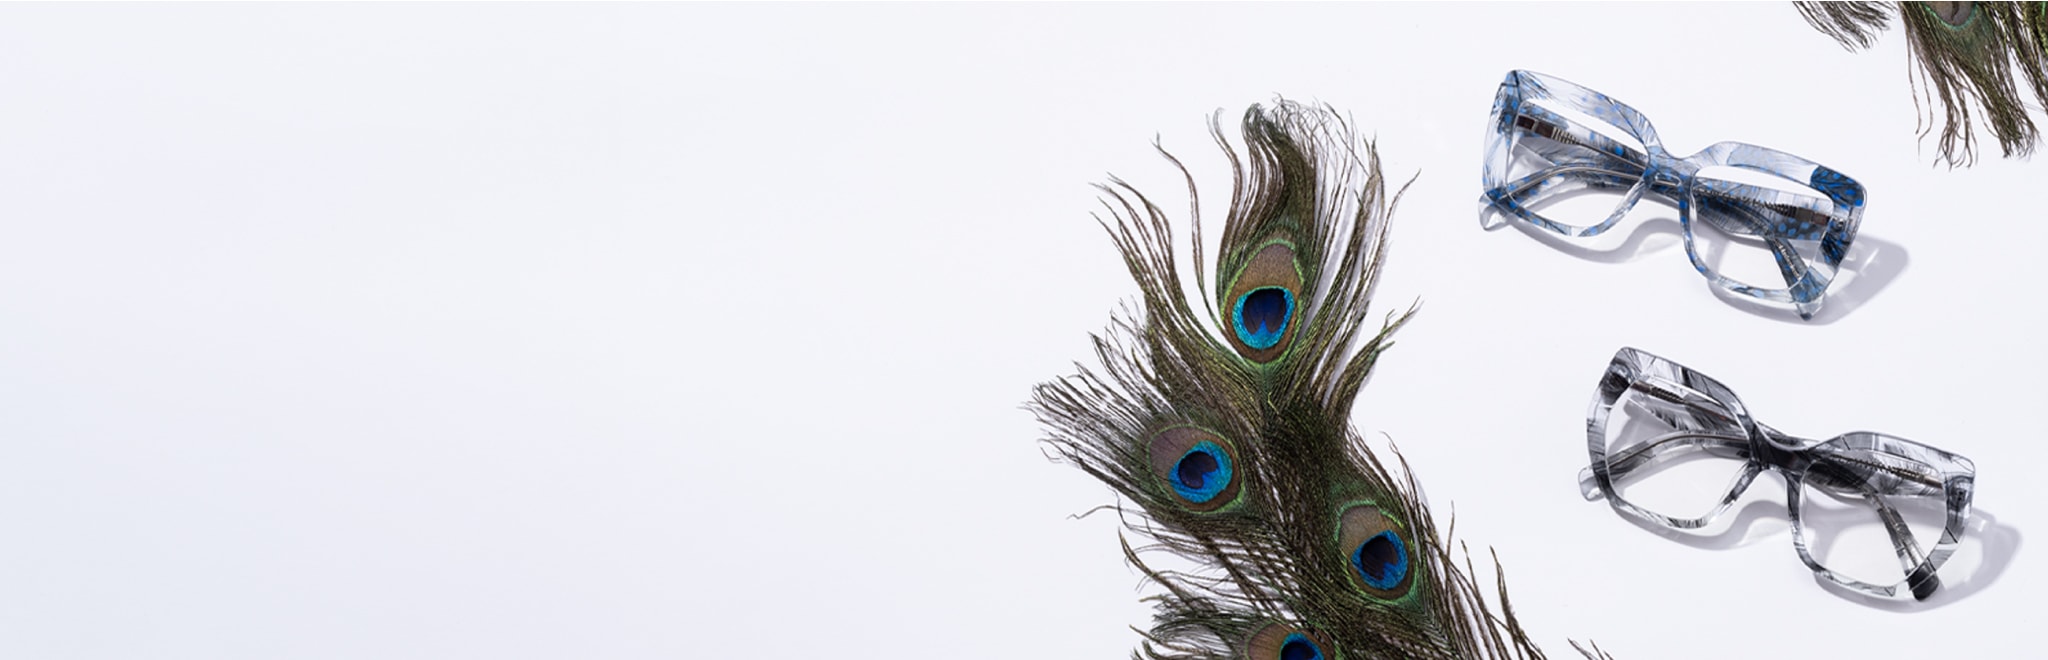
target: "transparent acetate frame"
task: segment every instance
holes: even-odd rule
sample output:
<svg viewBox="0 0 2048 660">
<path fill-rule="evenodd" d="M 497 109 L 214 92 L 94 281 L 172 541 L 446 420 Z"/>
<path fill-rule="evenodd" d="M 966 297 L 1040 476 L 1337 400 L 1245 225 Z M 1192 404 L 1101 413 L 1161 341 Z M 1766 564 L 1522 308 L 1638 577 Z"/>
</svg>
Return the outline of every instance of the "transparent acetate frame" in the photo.
<svg viewBox="0 0 2048 660">
<path fill-rule="evenodd" d="M 1853 241 L 1864 209 L 1865 187 L 1839 172 L 1797 156 L 1749 144 L 1722 141 L 1684 159 L 1666 152 L 1651 124 L 1635 109 L 1575 83 L 1518 69 L 1509 73 L 1498 91 L 1489 120 L 1484 162 L 1481 222 L 1488 230 L 1504 225 L 1508 214 L 1567 237 L 1589 237 L 1609 230 L 1648 193 L 1676 204 L 1688 255 L 1696 269 L 1714 285 L 1732 294 L 1793 306 L 1802 318 L 1812 319 Z M 1704 257 L 1696 236 L 1702 231 L 1727 237 L 1732 251 L 1775 262 L 1776 276 L 1723 273 L 1714 259 Z M 1566 216 L 1547 207 L 1561 199 L 1586 195 L 1596 196 L 1595 213 Z M 1705 168 L 1741 168 L 1742 178 L 1701 172 Z M 1615 202 L 1611 211 L 1599 213 L 1607 198 Z M 1558 109 L 1584 116 L 1575 120 Z"/>
<path fill-rule="evenodd" d="M 1723 384 L 1681 365 L 1633 348 L 1622 348 L 1608 366 L 1589 409 L 1587 424 L 1590 466 L 1580 473 L 1581 490 L 1589 499 L 1603 495 L 1617 512 L 1671 529 L 1696 529 L 1724 514 L 1764 469 L 1779 472 L 1787 483 L 1787 505 L 1794 546 L 1803 562 L 1820 577 L 1856 591 L 1890 597 L 1905 589 L 1924 601 L 1941 586 L 1935 571 L 1951 556 L 1964 533 L 1972 501 L 1975 466 L 1962 456 L 1908 440 L 1871 432 L 1851 432 L 1821 442 L 1790 436 L 1751 419 L 1741 401 Z M 1692 507 L 1636 501 L 1630 497 L 1640 485 L 1654 484 L 1671 463 L 1688 461 L 1720 468 L 1730 476 L 1722 494 L 1690 488 Z M 1849 542 L 1832 531 L 1853 526 L 1858 516 L 1872 532 L 1853 550 L 1886 566 L 1867 563 L 1854 573 L 1829 564 L 1834 550 Z M 1630 436 L 1616 431 L 1623 419 L 1655 430 Z"/>
</svg>

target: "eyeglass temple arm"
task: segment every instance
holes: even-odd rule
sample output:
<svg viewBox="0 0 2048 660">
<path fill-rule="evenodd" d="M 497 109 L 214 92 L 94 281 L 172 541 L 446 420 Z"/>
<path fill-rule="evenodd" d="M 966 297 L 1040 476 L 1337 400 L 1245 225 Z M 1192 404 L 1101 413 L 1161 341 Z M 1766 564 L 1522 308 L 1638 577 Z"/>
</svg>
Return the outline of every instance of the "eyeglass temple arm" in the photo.
<svg viewBox="0 0 2048 660">
<path fill-rule="evenodd" d="M 1644 467 L 1655 464 L 1656 458 L 1687 449 L 1705 451 L 1726 450 L 1746 454 L 1749 440 L 1741 436 L 1689 430 L 1680 430 L 1658 436 L 1645 442 L 1608 456 L 1607 466 L 1611 480 L 1619 480 Z M 1597 499 L 1603 495 L 1594 468 L 1588 465 L 1579 474 L 1582 496 L 1589 501 Z"/>
<path fill-rule="evenodd" d="M 1601 158 L 1597 161 L 1589 159 L 1550 160 L 1555 164 L 1534 174 L 1522 177 L 1499 188 L 1501 196 L 1513 198 L 1537 188 L 1540 183 L 1557 176 L 1573 176 L 1587 183 L 1604 187 L 1630 187 L 1643 176 L 1649 159 L 1643 152 L 1586 128 L 1562 119 L 1551 121 L 1547 113 L 1538 117 L 1523 109 L 1515 117 L 1515 127 L 1564 145 L 1580 147 L 1597 153 Z M 1555 155 L 1531 146 L 1532 150 L 1549 157 Z M 1539 113 L 1543 110 L 1521 105 Z"/>
<path fill-rule="evenodd" d="M 1789 231 L 1796 225 L 1766 217 L 1771 212 L 1751 201 L 1744 200 L 1719 204 L 1720 212 L 1695 214 L 1722 231 L 1733 234 L 1755 236 L 1765 243 L 1773 253 L 1781 275 L 1788 287 L 1796 286 L 1806 272 L 1805 261 L 1784 239 L 1802 237 Z M 1542 183 L 1555 177 L 1572 176 L 1596 185 L 1611 187 L 1626 187 L 1632 185 L 1629 181 L 1641 178 L 1641 172 L 1630 173 L 1579 163 L 1567 163 L 1552 166 L 1504 185 L 1500 188 L 1502 197 L 1512 199 L 1539 188 Z"/>
<path fill-rule="evenodd" d="M 1825 228 L 1833 216 L 1819 209 L 1820 204 L 1828 202 L 1827 198 L 1793 192 L 1771 190 L 1748 184 L 1709 179 L 1696 183 L 1694 189 L 1704 205 L 1710 204 L 1720 207 L 1734 207 L 1725 212 L 1733 214 L 1739 213 L 1760 221 L 1759 225 L 1766 230 L 1773 230 L 1782 223 L 1790 222 L 1817 225 Z M 1780 235 L 1790 238 L 1799 237 L 1779 231 L 1768 231 L 1757 234 L 1762 236 Z M 1729 232 L 1745 233 L 1734 227 L 1728 227 Z M 1790 196 L 1796 203 L 1781 201 Z"/>
<path fill-rule="evenodd" d="M 1903 571 L 1907 572 L 1907 582 L 1916 600 L 1925 600 L 1941 586 L 1939 578 L 1927 561 L 1927 557 L 1921 550 L 1916 539 L 1898 512 L 1873 491 L 1865 489 L 1863 496 L 1877 511 L 1891 540 Z"/>
<path fill-rule="evenodd" d="M 1597 184 L 1614 185 L 1628 178 L 1639 179 L 1647 167 L 1647 155 L 1633 147 L 1568 121 L 1554 122 L 1547 116 L 1536 116 L 1526 111 L 1517 111 L 1515 126 L 1536 135 L 1564 144 L 1586 148 L 1627 166 L 1621 169 L 1596 168 L 1580 164 L 1568 164 L 1546 169 L 1503 186 L 1506 196 L 1516 196 L 1549 178 L 1569 173 L 1589 171 L 1607 175 L 1593 179 Z M 1783 233 L 1769 231 L 1790 222 L 1826 224 L 1830 216 L 1814 208 L 1826 198 L 1811 196 L 1806 204 L 1790 204 L 1766 198 L 1759 194 L 1746 194 L 1742 184 L 1710 182 L 1696 187 L 1696 191 L 1705 193 L 1716 202 L 1741 209 L 1733 212 L 1748 215 L 1759 221 L 1745 227 L 1725 225 L 1713 214 L 1702 214 L 1727 232 L 1769 237 Z M 1660 182 L 1653 182 L 1654 189 L 1667 195 L 1673 192 Z"/>
<path fill-rule="evenodd" d="M 1715 212 L 1695 214 L 1724 232 L 1758 237 L 1770 243 L 1774 251 L 1797 254 L 1779 239 L 1802 238 L 1816 240 L 1820 238 L 1792 230 L 1812 225 L 1827 226 L 1829 215 L 1805 206 L 1770 202 L 1757 196 L 1740 194 L 1731 184 L 1708 182 L 1695 189 L 1703 193 L 1701 206 L 1708 206 Z M 1502 185 L 1497 189 L 1502 197 L 1517 198 L 1539 188 L 1539 184 L 1557 177 L 1571 177 L 1596 186 L 1626 188 L 1642 178 L 1643 170 L 1630 164 L 1628 169 L 1605 167 L 1575 160 L 1555 164 Z M 1658 183 L 1651 190 L 1667 196 L 1675 196 L 1669 185 Z"/>
<path fill-rule="evenodd" d="M 1544 116 L 1539 116 L 1529 111 L 1518 110 L 1514 126 L 1559 143 L 1583 147 L 1632 165 L 1639 172 L 1647 168 L 1648 157 L 1643 151 L 1560 117 L 1554 122 L 1546 111 L 1523 104 L 1519 108 L 1527 108 Z"/>
<path fill-rule="evenodd" d="M 1554 178 L 1569 177 L 1598 187 L 1626 188 L 1632 187 L 1635 181 L 1640 180 L 1643 172 L 1639 170 L 1632 171 L 1610 168 L 1575 160 L 1553 165 L 1505 184 L 1496 189 L 1502 197 L 1513 199 L 1540 189 L 1541 184 Z"/>
<path fill-rule="evenodd" d="M 1667 433 L 1608 456 L 1609 479 L 1619 480 L 1655 462 L 1657 458 L 1686 449 L 1705 451 L 1726 450 L 1741 456 L 1747 452 L 1749 441 L 1738 435 L 1686 430 Z M 1861 496 L 1889 495 L 1911 497 L 1933 497 L 1925 488 L 1929 486 L 1939 487 L 1939 482 L 1920 474 L 1902 474 L 1901 487 L 1880 492 L 1868 486 L 1868 480 L 1861 481 L 1862 486 L 1852 486 L 1835 479 L 1809 479 L 1808 484 L 1836 495 Z M 1601 497 L 1594 468 L 1588 466 L 1580 471 L 1579 478 L 1582 495 L 1590 501 Z M 1837 468 L 1856 470 L 1832 461 Z M 1906 489 L 1908 482 L 1916 487 Z"/>
<path fill-rule="evenodd" d="M 1748 450 L 1748 440 L 1740 435 L 1692 429 L 1682 429 L 1661 435 L 1609 456 L 1607 462 L 1611 478 L 1625 477 L 1635 470 L 1652 463 L 1655 458 L 1685 448 L 1706 450 L 1727 449 L 1740 453 Z M 1740 428 L 1740 423 L 1733 414 L 1710 399 L 1688 394 L 1690 390 L 1661 377 L 1647 375 L 1630 381 L 1630 389 L 1693 414 L 1702 416 L 1732 428 Z M 1831 468 L 1855 476 L 1855 480 L 1827 477 L 1811 480 L 1817 488 L 1843 495 L 1859 495 L 1870 491 L 1868 475 L 1876 468 L 1822 456 Z M 1890 470 L 1902 486 L 1879 494 L 1909 496 L 1927 496 L 1926 486 L 1940 492 L 1941 483 L 1937 477 L 1910 471 Z M 1776 444 L 1786 447 L 1809 447 L 1820 443 L 1789 435 L 1758 422 L 1758 431 Z M 1597 482 L 1590 466 L 1580 472 L 1582 492 L 1590 501 L 1598 493 Z M 1660 406 L 1646 406 L 1651 414 L 1668 423 L 1679 425 L 1680 421 Z M 1694 437 L 1694 442 L 1680 443 L 1674 441 Z M 1919 487 L 1911 490 L 1903 488 L 1908 482 Z"/>
</svg>

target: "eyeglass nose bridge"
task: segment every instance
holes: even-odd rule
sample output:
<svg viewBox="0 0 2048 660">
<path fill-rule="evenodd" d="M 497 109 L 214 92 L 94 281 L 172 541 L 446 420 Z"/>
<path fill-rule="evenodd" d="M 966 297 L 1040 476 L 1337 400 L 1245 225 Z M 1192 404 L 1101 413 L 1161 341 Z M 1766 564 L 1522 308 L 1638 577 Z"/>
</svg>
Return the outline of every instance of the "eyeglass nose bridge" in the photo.
<svg viewBox="0 0 2048 660">
<path fill-rule="evenodd" d="M 1681 159 L 1671 154 L 1661 146 L 1652 144 L 1646 145 L 1648 166 L 1642 178 L 1663 190 L 1678 191 L 1688 185 L 1700 169 L 1699 165 Z"/>
<path fill-rule="evenodd" d="M 1800 450 L 1797 439 L 1789 439 L 1783 436 L 1765 432 L 1760 429 L 1751 437 L 1750 447 L 1753 454 L 1750 460 L 1762 467 L 1788 473 L 1804 473 L 1814 460 L 1811 456 Z"/>
</svg>

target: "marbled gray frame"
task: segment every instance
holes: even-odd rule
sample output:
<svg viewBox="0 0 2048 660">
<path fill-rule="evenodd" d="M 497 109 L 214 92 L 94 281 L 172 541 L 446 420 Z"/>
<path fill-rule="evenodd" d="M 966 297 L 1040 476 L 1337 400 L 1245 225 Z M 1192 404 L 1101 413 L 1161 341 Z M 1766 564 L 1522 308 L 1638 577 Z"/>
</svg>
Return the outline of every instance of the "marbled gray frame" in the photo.
<svg viewBox="0 0 2048 660">
<path fill-rule="evenodd" d="M 1619 350 L 1606 369 L 1587 414 L 1587 445 L 1591 463 L 1580 475 L 1583 493 L 1600 492 L 1617 512 L 1674 529 L 1694 529 L 1709 524 L 1725 512 L 1765 468 L 1779 472 L 1787 482 L 1787 504 L 1795 548 L 1804 563 L 1822 578 L 1860 592 L 1890 597 L 1906 586 L 1917 599 L 1925 600 L 1940 587 L 1937 571 L 1956 549 L 1968 520 L 1974 481 L 1974 464 L 1967 458 L 1913 441 L 1873 432 L 1850 432 L 1822 442 L 1790 436 L 1753 420 L 1738 397 L 1718 381 L 1678 364 L 1637 349 L 1626 347 Z M 1904 579 L 1892 584 L 1871 584 L 1839 575 L 1821 564 L 1809 551 L 1806 528 L 1801 519 L 1802 485 L 1863 497 L 1878 511 L 1899 557 Z M 1745 462 L 1718 504 L 1704 516 L 1677 519 L 1639 506 L 1618 495 L 1614 479 L 1690 449 Z M 1667 405 L 1650 412 L 1677 430 L 1616 453 L 1608 452 L 1607 425 L 1612 408 L 1631 389 Z M 1939 498 L 1946 514 L 1943 531 L 1931 551 L 1924 552 L 1898 513 L 1883 497 Z"/>
</svg>

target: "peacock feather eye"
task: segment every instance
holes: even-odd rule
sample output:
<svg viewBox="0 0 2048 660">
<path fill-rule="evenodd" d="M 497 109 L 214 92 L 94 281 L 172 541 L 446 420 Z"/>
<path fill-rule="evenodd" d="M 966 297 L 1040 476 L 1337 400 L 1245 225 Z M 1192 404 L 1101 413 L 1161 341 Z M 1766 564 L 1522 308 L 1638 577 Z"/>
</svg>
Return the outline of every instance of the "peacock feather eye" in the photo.
<svg viewBox="0 0 2048 660">
<path fill-rule="evenodd" d="M 1344 510 L 1339 519 L 1339 550 L 1345 554 L 1344 565 L 1354 584 L 1374 596 L 1382 598 L 1398 598 L 1407 591 L 1413 573 L 1410 552 L 1410 544 L 1405 531 L 1377 507 L 1369 504 L 1359 504 Z"/>
<path fill-rule="evenodd" d="M 1272 362 L 1284 355 L 1299 325 L 1299 299 L 1302 283 L 1294 249 L 1284 241 L 1275 241 L 1259 249 L 1232 281 L 1223 300 L 1229 339 L 1234 349 L 1245 358 L 1262 363 Z"/>
<path fill-rule="evenodd" d="M 1263 287 L 1246 293 L 1237 299 L 1232 314 L 1233 330 L 1241 342 L 1257 350 L 1269 349 L 1278 344 L 1288 326 L 1294 307 L 1294 298 L 1291 292 L 1282 287 Z"/>
<path fill-rule="evenodd" d="M 1178 426 L 1163 430 L 1153 437 L 1148 448 L 1149 460 L 1155 474 L 1184 505 L 1196 511 L 1212 511 L 1234 501 L 1239 490 L 1240 472 L 1235 448 L 1224 438 L 1201 428 L 1189 426 Z"/>
<path fill-rule="evenodd" d="M 1351 560 L 1353 568 L 1367 585 L 1382 590 L 1392 589 L 1406 576 L 1408 563 L 1405 545 L 1394 531 L 1388 530 L 1375 535 L 1358 546 L 1353 552 Z"/>
<path fill-rule="evenodd" d="M 1975 2 L 1965 1 L 1958 2 L 1928 2 L 1921 5 L 1925 10 L 1933 14 L 1943 22 L 1952 27 L 1959 28 L 1968 23 L 1976 14 Z"/>
<path fill-rule="evenodd" d="M 1101 366 L 1038 385 L 1031 406 L 1058 461 L 1073 464 L 1124 497 L 1115 508 L 1128 536 L 1118 539 L 1128 561 L 1145 575 L 1154 618 L 1130 657 L 1194 657 L 1245 660 L 1346 660 L 1369 657 L 1439 658 L 1542 657 L 1509 610 L 1495 610 L 1446 554 L 1412 478 L 1395 453 L 1370 447 L 1349 424 L 1357 395 L 1392 333 L 1408 316 L 1374 318 L 1368 313 L 1396 191 L 1386 190 L 1375 148 L 1334 111 L 1282 101 L 1279 107 L 1247 110 L 1240 141 L 1227 136 L 1219 118 L 1212 127 L 1235 176 L 1222 236 L 1183 242 L 1166 213 L 1120 179 L 1103 186 L 1106 227 L 1142 295 L 1142 307 L 1122 316 L 1095 345 Z"/>
<path fill-rule="evenodd" d="M 1333 655 L 1325 652 L 1327 645 L 1320 636 L 1290 624 L 1276 622 L 1267 625 L 1252 636 L 1248 643 L 1246 656 L 1254 660 L 1334 660 Z"/>
<path fill-rule="evenodd" d="M 1219 494 L 1232 479 L 1232 468 L 1230 460 L 1220 447 L 1210 442 L 1201 442 L 1183 454 L 1171 476 L 1172 487 L 1184 497 L 1195 502 L 1207 502 Z"/>
<path fill-rule="evenodd" d="M 1280 660 L 1324 660 L 1320 647 L 1300 633 L 1291 633 L 1283 643 L 1279 655 Z"/>
</svg>

